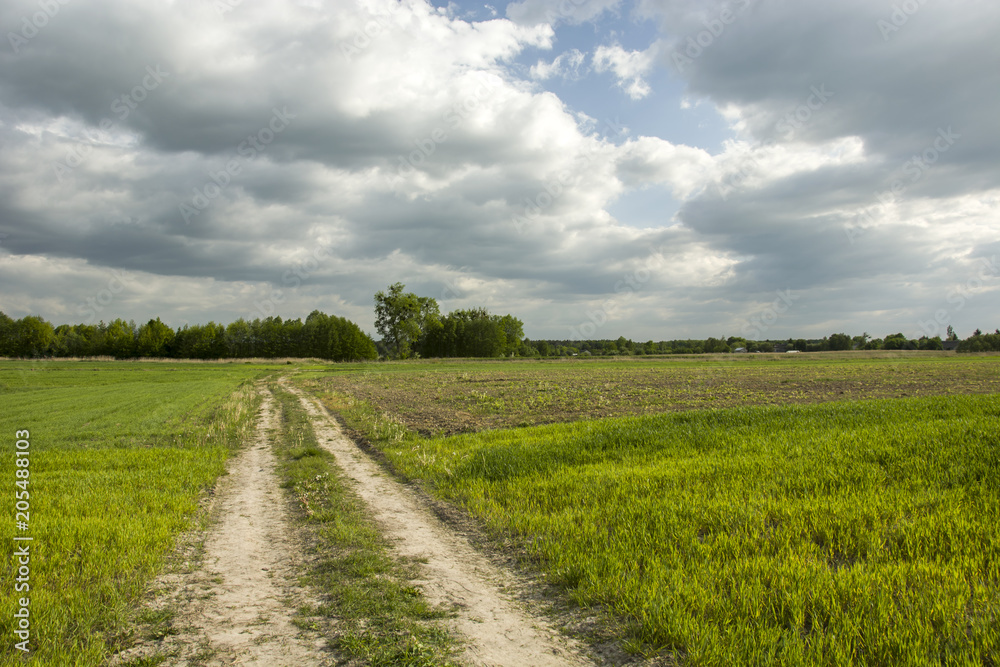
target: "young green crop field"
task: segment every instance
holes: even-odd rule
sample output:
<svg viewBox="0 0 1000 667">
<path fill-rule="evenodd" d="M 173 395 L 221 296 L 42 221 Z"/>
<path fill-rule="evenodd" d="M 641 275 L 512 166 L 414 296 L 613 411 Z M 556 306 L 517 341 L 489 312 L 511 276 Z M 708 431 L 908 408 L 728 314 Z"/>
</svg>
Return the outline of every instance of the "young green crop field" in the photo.
<svg viewBox="0 0 1000 667">
<path fill-rule="evenodd" d="M 301 379 L 360 435 L 377 446 L 401 475 L 421 481 L 432 494 L 462 506 L 496 538 L 521 550 L 542 573 L 582 607 L 601 607 L 621 624 L 616 631 L 632 649 L 684 665 L 994 665 L 1000 663 L 1000 404 L 997 358 L 911 357 L 896 359 L 825 359 L 811 356 L 787 362 L 652 362 L 547 364 L 417 364 L 370 368 Z M 421 436 L 421 402 L 431 405 L 438 433 L 526 422 L 546 415 L 531 403 L 542 391 L 559 395 L 566 409 L 548 416 L 566 423 L 437 437 Z M 666 413 L 676 395 L 689 400 L 712 394 L 698 383 L 731 388 L 727 409 Z M 657 414 L 583 421 L 600 395 L 615 397 L 598 409 L 620 415 L 661 411 Z M 496 412 L 468 393 L 486 391 L 506 403 L 502 420 L 492 419 Z M 802 389 L 802 405 L 767 405 L 778 400 L 788 383 Z M 874 399 L 881 395 L 980 394 Z M 390 410 L 389 396 L 399 397 L 399 411 Z M 460 383 L 477 388 L 461 394 Z"/>
<path fill-rule="evenodd" d="M 0 654 L 3 664 L 13 664 L 20 652 L 13 649 L 15 613 L 20 597 L 29 597 L 32 663 L 50 665 L 100 664 L 115 644 L 148 579 L 156 573 L 178 533 L 189 525 L 200 495 L 223 472 L 226 459 L 252 426 L 257 400 L 251 381 L 267 372 L 263 366 L 224 364 L 81 362 L 0 362 L 0 437 L 4 442 L 0 523 L 0 633 L 5 641 Z M 28 591 L 15 592 L 19 561 L 14 558 L 15 536 L 31 536 Z M 28 477 L 15 477 L 15 431 L 30 431 Z M 30 504 L 25 531 L 15 525 L 15 490 Z"/>
</svg>

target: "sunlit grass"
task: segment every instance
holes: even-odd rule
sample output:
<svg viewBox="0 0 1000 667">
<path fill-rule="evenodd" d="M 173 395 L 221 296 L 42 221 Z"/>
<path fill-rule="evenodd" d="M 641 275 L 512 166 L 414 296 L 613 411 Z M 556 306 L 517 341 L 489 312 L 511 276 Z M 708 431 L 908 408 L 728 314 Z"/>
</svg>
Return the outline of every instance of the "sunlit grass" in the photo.
<svg viewBox="0 0 1000 667">
<path fill-rule="evenodd" d="M 257 398 L 249 379 L 261 373 L 261 369 L 241 366 L 184 366 L 101 363 L 0 363 L 0 393 L 5 407 L 0 416 L 0 434 L 12 448 L 14 430 L 30 429 L 30 525 L 31 547 L 30 599 L 32 665 L 98 665 L 114 650 L 136 601 L 198 506 L 199 495 L 221 474 L 231 449 L 240 446 L 252 429 Z M 12 646 L 12 615 L 21 594 L 13 589 L 14 467 L 11 453 L 0 468 L 11 492 L 0 495 L 0 543 L 2 586 L 0 590 L 0 633 L 5 639 L 0 665 L 21 661 Z"/>
<path fill-rule="evenodd" d="M 669 653 L 690 665 L 776 664 L 835 665 L 997 664 L 1000 659 L 1000 408 L 997 395 L 836 403 L 782 408 L 756 407 L 584 422 L 429 439 L 372 425 L 379 413 L 342 405 L 355 427 L 369 434 L 403 475 L 423 480 L 438 495 L 463 504 L 495 533 L 518 540 L 547 575 L 581 605 L 605 605 L 626 622 L 628 642 L 644 651 Z"/>
</svg>

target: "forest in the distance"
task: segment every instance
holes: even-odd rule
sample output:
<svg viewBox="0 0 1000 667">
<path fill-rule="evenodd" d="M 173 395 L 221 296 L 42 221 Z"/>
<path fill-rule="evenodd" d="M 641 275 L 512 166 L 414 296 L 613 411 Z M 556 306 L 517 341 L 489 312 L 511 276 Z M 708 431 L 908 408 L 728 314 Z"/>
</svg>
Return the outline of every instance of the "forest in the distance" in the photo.
<svg viewBox="0 0 1000 667">
<path fill-rule="evenodd" d="M 173 329 L 156 317 L 141 325 L 118 318 L 108 323 L 54 325 L 39 316 L 26 316 L 16 321 L 0 311 L 0 357 L 36 358 L 53 357 L 84 357 L 209 359 L 311 357 L 335 361 L 360 361 L 384 358 L 472 358 L 643 355 L 871 350 L 955 350 L 959 352 L 1000 351 L 1000 329 L 985 335 L 978 329 L 963 342 L 949 325 L 945 342 L 939 336 L 910 339 L 900 332 L 878 340 L 865 333 L 853 337 L 839 332 L 822 339 L 750 340 L 740 337 L 635 342 L 622 336 L 615 340 L 531 340 L 524 336 L 522 321 L 510 314 L 496 316 L 483 308 L 460 309 L 442 316 L 436 299 L 404 291 L 406 286 L 398 282 L 374 295 L 376 331 L 383 337 L 376 342 L 352 320 L 314 310 L 303 320 L 273 316 L 252 321 L 241 318 L 226 325 L 212 321 Z"/>
<path fill-rule="evenodd" d="M 212 322 L 173 329 L 157 318 L 140 325 L 119 318 L 107 323 L 53 325 L 39 316 L 28 316 L 15 320 L 0 311 L 0 357 L 38 358 L 55 357 L 173 358 L 198 359 L 312 357 L 335 361 L 357 361 L 390 358 L 617 356 L 758 352 L 865 350 L 942 350 L 946 342 L 958 352 L 1000 352 L 1000 330 L 990 334 L 977 330 L 963 341 L 953 334 L 950 342 L 935 338 L 909 339 L 899 332 L 881 339 L 835 333 L 825 338 L 752 341 L 737 337 L 636 342 L 626 338 L 593 340 L 531 340 L 521 335 L 521 322 L 510 315 L 495 316 L 481 308 L 454 312 L 434 320 L 425 330 L 411 328 L 412 337 L 398 343 L 389 335 L 376 342 L 351 320 L 314 311 L 305 320 L 274 317 L 249 321 L 240 319 L 226 325 Z"/>
</svg>

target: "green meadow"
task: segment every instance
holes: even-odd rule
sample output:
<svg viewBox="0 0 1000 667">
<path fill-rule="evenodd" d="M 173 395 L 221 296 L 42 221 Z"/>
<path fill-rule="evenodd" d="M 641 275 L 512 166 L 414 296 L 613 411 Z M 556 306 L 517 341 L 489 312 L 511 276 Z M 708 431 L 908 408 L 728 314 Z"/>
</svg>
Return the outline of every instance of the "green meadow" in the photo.
<svg viewBox="0 0 1000 667">
<path fill-rule="evenodd" d="M 5 490 L 0 496 L 0 627 L 2 664 L 21 662 L 14 647 L 13 616 L 24 593 L 15 592 L 14 535 L 30 536 L 30 606 L 32 665 L 99 665 L 122 638 L 127 618 L 132 613 L 147 581 L 156 574 L 179 532 L 190 525 L 201 493 L 215 483 L 229 455 L 252 428 L 257 400 L 251 381 L 267 371 L 261 366 L 212 364 L 117 363 L 84 361 L 76 362 L 0 362 L 0 432 L 4 453 L 0 474 Z M 15 431 L 30 430 L 29 531 L 19 531 L 15 525 L 15 466 L 14 459 Z"/>
<path fill-rule="evenodd" d="M 432 493 L 464 507 L 496 537 L 528 554 L 530 562 L 580 606 L 606 609 L 621 624 L 618 631 L 632 651 L 662 655 L 683 665 L 994 665 L 1000 657 L 1000 396 L 984 395 L 851 401 L 786 407 L 758 406 L 597 420 L 433 438 L 420 437 L 392 417 L 351 399 L 327 397 L 355 428 L 375 443 L 404 477 L 421 480 Z"/>
</svg>

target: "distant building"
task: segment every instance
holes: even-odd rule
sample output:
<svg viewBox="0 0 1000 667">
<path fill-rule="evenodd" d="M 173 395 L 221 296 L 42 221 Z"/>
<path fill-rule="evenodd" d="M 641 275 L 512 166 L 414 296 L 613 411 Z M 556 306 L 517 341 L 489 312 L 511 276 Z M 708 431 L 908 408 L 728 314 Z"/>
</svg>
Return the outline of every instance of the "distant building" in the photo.
<svg viewBox="0 0 1000 667">
<path fill-rule="evenodd" d="M 744 347 L 740 347 L 733 350 L 733 353 L 747 353 L 747 349 Z"/>
</svg>

